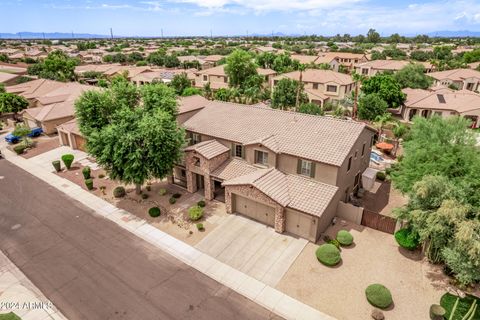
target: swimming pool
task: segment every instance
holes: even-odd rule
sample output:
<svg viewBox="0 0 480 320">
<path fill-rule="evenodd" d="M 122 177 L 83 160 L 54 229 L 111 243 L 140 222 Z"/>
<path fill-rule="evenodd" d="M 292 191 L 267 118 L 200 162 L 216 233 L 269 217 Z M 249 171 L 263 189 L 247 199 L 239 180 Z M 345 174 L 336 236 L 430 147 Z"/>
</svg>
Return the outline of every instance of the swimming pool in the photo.
<svg viewBox="0 0 480 320">
<path fill-rule="evenodd" d="M 384 162 L 384 158 L 381 157 L 377 152 L 373 151 L 372 151 L 370 155 L 370 157 L 371 161 L 376 162 L 374 163 L 378 164 L 382 162 Z"/>
</svg>

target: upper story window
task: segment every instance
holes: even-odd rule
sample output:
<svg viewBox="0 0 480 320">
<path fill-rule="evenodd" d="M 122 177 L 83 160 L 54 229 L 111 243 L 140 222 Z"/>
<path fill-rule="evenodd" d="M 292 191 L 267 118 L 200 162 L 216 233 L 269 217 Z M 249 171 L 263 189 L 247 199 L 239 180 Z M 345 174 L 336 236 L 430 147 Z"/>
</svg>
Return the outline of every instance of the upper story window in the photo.
<svg viewBox="0 0 480 320">
<path fill-rule="evenodd" d="M 193 157 L 193 161 L 195 166 L 200 166 L 200 158 L 196 157 Z"/>
<path fill-rule="evenodd" d="M 203 81 L 208 81 L 208 75 L 203 75 Z"/>
<path fill-rule="evenodd" d="M 328 92 L 337 92 L 337 86 L 333 85 L 327 85 L 326 90 Z"/>
<path fill-rule="evenodd" d="M 224 77 L 224 83 L 228 83 L 228 77 Z"/>
<path fill-rule="evenodd" d="M 347 172 L 350 171 L 352 163 L 352 156 L 350 156 L 348 161 Z"/>
<path fill-rule="evenodd" d="M 361 156 L 363 157 L 365 153 L 365 151 L 366 143 L 364 142 L 362 147 L 362 151 Z"/>
<path fill-rule="evenodd" d="M 297 166 L 297 173 L 301 175 L 308 176 L 313 178 L 315 175 L 315 164 L 314 162 L 302 159 L 298 159 Z"/>
<path fill-rule="evenodd" d="M 201 142 L 201 138 L 200 134 L 196 133 L 192 133 L 192 145 L 196 144 L 200 142 Z"/>
<path fill-rule="evenodd" d="M 235 157 L 244 158 L 244 147 L 242 145 L 238 144 L 234 144 L 233 154 Z"/>
<path fill-rule="evenodd" d="M 318 88 L 318 83 L 313 83 L 312 87 L 313 85 L 313 89 L 317 90 Z"/>
<path fill-rule="evenodd" d="M 355 187 L 359 184 L 360 180 L 360 172 L 358 172 L 355 177 L 354 182 L 354 187 Z"/>
<path fill-rule="evenodd" d="M 368 75 L 368 69 L 366 68 L 362 68 L 362 75 Z"/>
<path fill-rule="evenodd" d="M 266 166 L 268 166 L 268 153 L 263 151 L 255 150 L 255 163 L 258 164 Z"/>
</svg>

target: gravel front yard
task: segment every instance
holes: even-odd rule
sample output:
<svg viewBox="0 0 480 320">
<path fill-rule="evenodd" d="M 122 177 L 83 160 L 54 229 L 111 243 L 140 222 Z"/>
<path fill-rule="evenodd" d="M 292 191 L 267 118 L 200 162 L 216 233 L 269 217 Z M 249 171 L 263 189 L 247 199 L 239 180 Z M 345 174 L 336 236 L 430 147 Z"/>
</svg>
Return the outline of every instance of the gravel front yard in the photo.
<svg viewBox="0 0 480 320">
<path fill-rule="evenodd" d="M 354 237 L 354 244 L 350 247 L 342 248 L 340 264 L 332 268 L 324 266 L 316 259 L 315 254 L 318 244 L 309 243 L 279 283 L 277 289 L 307 304 L 342 320 L 352 320 L 371 319 L 370 314 L 374 307 L 367 302 L 364 292 L 367 286 L 373 283 L 381 283 L 390 289 L 393 297 L 394 305 L 384 312 L 386 320 L 427 319 L 430 305 L 439 302 L 441 297 L 447 288 L 448 278 L 443 275 L 440 268 L 421 260 L 418 252 L 408 252 L 398 247 L 392 235 L 361 226 L 350 224 L 344 225 L 340 221 L 334 226 L 330 227 L 327 233 L 333 239 L 339 229 L 344 229 L 350 231 Z"/>
</svg>

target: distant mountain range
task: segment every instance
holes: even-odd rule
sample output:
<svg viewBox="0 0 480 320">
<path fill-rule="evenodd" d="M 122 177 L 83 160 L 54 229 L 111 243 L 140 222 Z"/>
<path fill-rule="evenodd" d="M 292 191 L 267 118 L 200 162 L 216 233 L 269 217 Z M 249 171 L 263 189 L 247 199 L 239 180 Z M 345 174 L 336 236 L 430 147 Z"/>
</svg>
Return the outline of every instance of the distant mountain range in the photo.
<svg viewBox="0 0 480 320">
<path fill-rule="evenodd" d="M 0 39 L 64 39 L 81 38 L 85 39 L 106 38 L 110 38 L 110 35 L 104 35 L 84 33 L 67 33 L 55 32 L 51 33 L 33 32 L 19 32 L 17 33 L 0 33 Z M 480 37 L 480 32 L 474 31 L 465 30 L 457 31 L 450 31 L 446 30 L 444 31 L 440 31 L 430 32 L 426 34 L 430 37 Z M 286 34 L 279 32 L 268 34 L 263 34 L 253 33 L 248 36 L 257 37 L 269 37 L 267 36 L 284 37 L 289 36 L 293 37 L 302 36 L 299 34 Z M 117 38 L 123 38 L 126 36 L 117 36 L 113 35 Z M 416 36 L 410 34 L 406 36 Z"/>
</svg>

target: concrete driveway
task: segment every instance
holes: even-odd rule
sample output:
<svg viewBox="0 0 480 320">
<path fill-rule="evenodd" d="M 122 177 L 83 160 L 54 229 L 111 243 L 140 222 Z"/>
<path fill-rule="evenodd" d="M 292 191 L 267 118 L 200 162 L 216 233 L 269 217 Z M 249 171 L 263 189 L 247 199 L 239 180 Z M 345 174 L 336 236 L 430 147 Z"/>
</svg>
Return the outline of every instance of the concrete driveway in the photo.
<svg viewBox="0 0 480 320">
<path fill-rule="evenodd" d="M 74 154 L 74 162 L 77 162 L 85 166 L 87 165 L 91 167 L 92 171 L 98 169 L 98 165 L 95 163 L 87 159 L 89 154 L 80 150 L 75 150 L 67 146 L 61 146 L 59 147 L 44 153 L 31 158 L 28 160 L 40 166 L 44 169 L 51 172 L 55 170 L 52 165 L 52 161 L 57 160 L 61 160 L 61 156 L 65 154 Z M 62 162 L 62 167 L 64 166 Z"/>
<path fill-rule="evenodd" d="M 196 246 L 196 248 L 209 255 L 271 286 L 275 286 L 281 279 L 304 248 L 308 241 L 306 240 L 276 233 L 272 228 L 239 215 L 230 215 L 216 228 L 200 242 Z"/>
</svg>

